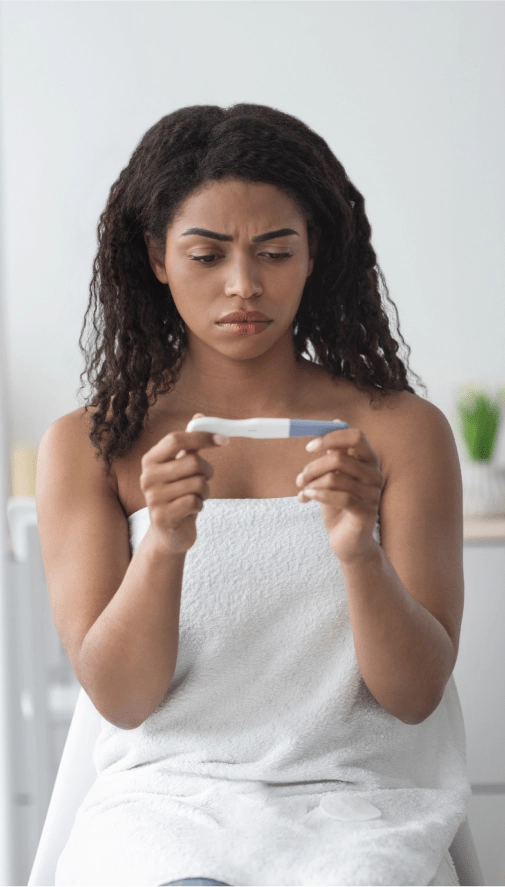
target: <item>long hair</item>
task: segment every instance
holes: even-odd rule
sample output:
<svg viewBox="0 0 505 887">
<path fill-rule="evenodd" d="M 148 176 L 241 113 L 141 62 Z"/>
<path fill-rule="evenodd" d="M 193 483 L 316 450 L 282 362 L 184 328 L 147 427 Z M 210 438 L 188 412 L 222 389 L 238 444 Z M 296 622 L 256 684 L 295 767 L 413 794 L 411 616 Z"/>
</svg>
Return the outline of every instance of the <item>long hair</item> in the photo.
<svg viewBox="0 0 505 887">
<path fill-rule="evenodd" d="M 292 327 L 296 361 L 305 354 L 335 377 L 344 377 L 371 396 L 371 401 L 394 390 L 416 393 L 407 380 L 409 349 L 399 331 L 398 311 L 393 303 L 371 242 L 371 227 L 365 212 L 365 201 L 323 138 L 297 118 L 268 106 L 240 103 L 226 109 L 209 104 L 182 108 L 162 118 L 147 131 L 112 187 L 97 227 L 98 250 L 94 261 L 89 300 L 79 340 L 86 364 L 80 379 L 86 374 L 94 394 L 85 405 L 85 413 L 92 406 L 90 438 L 110 474 L 113 458 L 125 456 L 141 434 L 149 407 L 176 384 L 188 342 L 186 328 L 167 285 L 158 281 L 150 265 L 144 235 L 149 230 L 155 246 L 164 253 L 167 230 L 185 199 L 204 183 L 230 177 L 276 186 L 295 201 L 306 220 L 309 239 L 317 236 L 317 253 L 312 273 L 307 279 Z M 398 355 L 399 345 L 392 333 L 384 302 L 387 297 L 394 310 L 398 335 L 406 349 L 405 364 Z M 82 345 L 87 319 L 93 308 L 92 329 L 85 348 Z"/>
</svg>

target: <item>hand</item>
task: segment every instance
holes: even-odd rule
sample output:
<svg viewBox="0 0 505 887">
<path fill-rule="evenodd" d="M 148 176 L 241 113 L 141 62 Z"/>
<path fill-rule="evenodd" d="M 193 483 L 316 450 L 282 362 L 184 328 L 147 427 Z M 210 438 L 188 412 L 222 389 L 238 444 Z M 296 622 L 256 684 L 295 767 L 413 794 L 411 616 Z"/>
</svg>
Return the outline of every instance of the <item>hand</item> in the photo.
<svg viewBox="0 0 505 887">
<path fill-rule="evenodd" d="M 317 457 L 309 462 L 296 480 L 297 486 L 302 488 L 298 496 L 299 500 L 314 499 L 320 502 L 322 515 L 332 550 L 341 562 L 350 562 L 371 552 L 376 544 L 372 534 L 378 515 L 378 508 L 385 481 L 380 468 L 380 460 L 371 447 L 364 433 L 359 428 L 347 428 L 329 432 L 317 439 L 317 446 L 313 451 Z M 314 489 L 315 495 L 308 493 L 308 489 Z"/>
<path fill-rule="evenodd" d="M 178 431 L 167 434 L 145 454 L 141 461 L 142 469 L 140 485 L 148 507 L 151 521 L 150 532 L 162 549 L 172 554 L 179 554 L 187 551 L 196 542 L 196 517 L 203 507 L 204 501 L 210 494 L 208 483 L 214 472 L 213 467 L 198 454 L 198 450 L 219 445 L 211 432 L 196 431 L 190 432 Z M 193 418 L 204 414 L 196 413 Z"/>
</svg>

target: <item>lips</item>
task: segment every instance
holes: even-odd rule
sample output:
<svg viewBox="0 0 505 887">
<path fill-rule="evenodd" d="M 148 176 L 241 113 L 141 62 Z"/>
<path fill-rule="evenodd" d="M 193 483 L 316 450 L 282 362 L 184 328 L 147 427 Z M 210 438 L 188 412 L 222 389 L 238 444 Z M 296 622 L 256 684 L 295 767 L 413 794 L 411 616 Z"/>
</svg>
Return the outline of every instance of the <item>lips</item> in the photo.
<svg viewBox="0 0 505 887">
<path fill-rule="evenodd" d="M 270 322 L 271 319 L 261 312 L 235 312 L 224 316 L 217 321 L 219 323 L 243 323 L 266 322 Z"/>
</svg>

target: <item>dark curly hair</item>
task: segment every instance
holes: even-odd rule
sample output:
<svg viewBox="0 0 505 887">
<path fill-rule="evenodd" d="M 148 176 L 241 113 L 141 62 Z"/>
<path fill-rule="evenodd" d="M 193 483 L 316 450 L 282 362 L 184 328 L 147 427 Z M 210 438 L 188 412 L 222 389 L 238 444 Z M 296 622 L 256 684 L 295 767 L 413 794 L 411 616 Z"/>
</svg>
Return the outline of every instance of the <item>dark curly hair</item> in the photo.
<svg viewBox="0 0 505 887">
<path fill-rule="evenodd" d="M 164 252 L 167 230 L 185 199 L 205 182 L 230 177 L 275 185 L 294 200 L 306 219 L 309 239 L 317 236 L 317 253 L 312 274 L 307 279 L 292 329 L 297 362 L 305 353 L 334 377 L 343 376 L 373 398 L 398 389 L 416 393 L 407 380 L 409 346 L 405 365 L 397 355 L 399 346 L 392 334 L 381 296 L 387 297 L 399 318 L 371 243 L 371 227 L 365 212 L 365 202 L 324 140 L 296 117 L 267 106 L 241 103 L 226 109 L 208 104 L 182 108 L 162 118 L 147 131 L 111 190 L 97 227 L 98 250 L 94 261 L 89 300 L 79 340 L 86 362 L 80 381 L 86 373 L 95 393 L 84 408 L 93 407 L 90 438 L 110 473 L 113 458 L 126 455 L 142 432 L 149 407 L 176 384 L 188 341 L 186 329 L 167 285 L 157 280 L 149 262 L 144 233 L 150 231 L 154 245 Z M 82 346 L 87 317 L 93 305 L 93 328 L 87 349 Z"/>
</svg>

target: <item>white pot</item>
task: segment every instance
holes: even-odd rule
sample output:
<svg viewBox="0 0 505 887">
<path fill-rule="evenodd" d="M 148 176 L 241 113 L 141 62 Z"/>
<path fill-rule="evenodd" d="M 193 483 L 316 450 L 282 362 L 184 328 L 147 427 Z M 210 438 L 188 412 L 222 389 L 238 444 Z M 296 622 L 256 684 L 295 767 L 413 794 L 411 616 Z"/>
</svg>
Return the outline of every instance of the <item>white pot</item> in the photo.
<svg viewBox="0 0 505 887">
<path fill-rule="evenodd" d="M 505 516 L 505 472 L 496 468 L 488 462 L 478 461 L 469 463 L 462 468 L 463 494 L 463 513 L 465 517 L 486 517 Z"/>
</svg>

